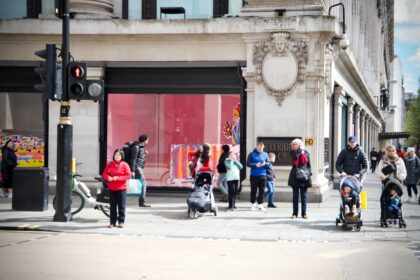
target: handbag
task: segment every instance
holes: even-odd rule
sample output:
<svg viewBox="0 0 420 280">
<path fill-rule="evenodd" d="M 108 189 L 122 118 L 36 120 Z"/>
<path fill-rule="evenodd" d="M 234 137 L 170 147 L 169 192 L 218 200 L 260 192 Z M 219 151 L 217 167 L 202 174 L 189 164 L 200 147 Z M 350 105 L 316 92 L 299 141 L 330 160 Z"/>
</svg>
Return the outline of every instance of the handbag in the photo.
<svg viewBox="0 0 420 280">
<path fill-rule="evenodd" d="M 127 195 L 138 196 L 140 196 L 142 192 L 142 187 L 143 187 L 142 183 L 140 179 L 136 179 L 132 178 L 127 181 Z"/>
<path fill-rule="evenodd" d="M 297 166 L 296 171 L 296 176 L 297 180 L 302 182 L 306 182 L 308 181 L 311 174 L 310 173 L 309 169 L 305 167 L 299 168 Z"/>
<path fill-rule="evenodd" d="M 395 170 L 393 166 L 391 165 L 393 164 L 390 164 L 386 166 L 381 170 L 384 175 L 388 175 L 394 172 Z"/>
</svg>

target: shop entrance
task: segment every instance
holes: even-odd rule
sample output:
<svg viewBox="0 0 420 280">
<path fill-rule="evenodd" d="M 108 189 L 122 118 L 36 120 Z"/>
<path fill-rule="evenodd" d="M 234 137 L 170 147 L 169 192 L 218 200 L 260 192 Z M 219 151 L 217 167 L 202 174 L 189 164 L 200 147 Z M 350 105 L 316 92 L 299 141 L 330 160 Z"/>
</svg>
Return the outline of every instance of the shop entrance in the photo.
<svg viewBox="0 0 420 280">
<path fill-rule="evenodd" d="M 110 161 L 114 150 L 123 146 L 125 142 L 136 140 L 141 133 L 149 136 L 148 152 L 145 170 L 145 174 L 149 187 L 183 187 L 190 186 L 192 179 L 188 167 L 188 163 L 196 149 L 204 143 L 210 143 L 213 168 L 216 172 L 217 161 L 220 155 L 222 145 L 227 144 L 242 158 L 241 147 L 245 147 L 243 121 L 244 112 L 242 108 L 243 92 L 243 82 L 236 69 L 202 69 L 183 69 L 179 72 L 174 71 L 173 74 L 178 73 L 178 79 L 171 78 L 172 83 L 165 88 L 165 76 L 168 77 L 168 68 L 160 73 L 154 69 L 154 79 L 160 75 L 162 83 L 158 87 L 151 90 L 150 80 L 142 76 L 146 84 L 139 84 L 128 86 L 120 88 L 110 86 L 106 98 L 106 159 Z M 191 84 L 196 84 L 195 88 L 191 88 Z M 151 92 L 145 92 L 148 87 Z"/>
</svg>

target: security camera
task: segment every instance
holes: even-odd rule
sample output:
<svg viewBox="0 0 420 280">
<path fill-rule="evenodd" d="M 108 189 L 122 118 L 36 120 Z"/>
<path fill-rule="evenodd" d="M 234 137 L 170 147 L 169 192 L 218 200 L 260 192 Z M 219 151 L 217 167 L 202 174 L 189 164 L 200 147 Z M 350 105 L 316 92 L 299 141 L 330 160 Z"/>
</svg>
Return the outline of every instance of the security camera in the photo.
<svg viewBox="0 0 420 280">
<path fill-rule="evenodd" d="M 347 34 L 343 34 L 340 40 L 339 41 L 339 47 L 344 50 L 347 49 L 347 46 L 348 48 L 350 44 L 348 39 L 346 35 Z"/>
</svg>

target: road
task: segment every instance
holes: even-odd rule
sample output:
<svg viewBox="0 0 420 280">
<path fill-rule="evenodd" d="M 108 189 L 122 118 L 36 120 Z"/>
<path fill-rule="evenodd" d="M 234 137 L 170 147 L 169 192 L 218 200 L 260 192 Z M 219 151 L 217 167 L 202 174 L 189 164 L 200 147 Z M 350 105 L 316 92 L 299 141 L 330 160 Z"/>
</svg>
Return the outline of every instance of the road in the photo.
<svg viewBox="0 0 420 280">
<path fill-rule="evenodd" d="M 316 242 L 213 240 L 208 239 L 143 237 L 130 235 L 91 234 L 11 231 L 2 231 L 0 235 L 0 280 L 41 279 L 120 279 L 157 280 L 214 279 L 223 280 L 242 279 L 330 279 L 334 280 L 351 279 L 383 280 L 388 279 L 419 279 L 420 271 L 420 262 L 417 257 L 420 253 L 420 243 L 384 241 L 370 242 Z"/>
</svg>

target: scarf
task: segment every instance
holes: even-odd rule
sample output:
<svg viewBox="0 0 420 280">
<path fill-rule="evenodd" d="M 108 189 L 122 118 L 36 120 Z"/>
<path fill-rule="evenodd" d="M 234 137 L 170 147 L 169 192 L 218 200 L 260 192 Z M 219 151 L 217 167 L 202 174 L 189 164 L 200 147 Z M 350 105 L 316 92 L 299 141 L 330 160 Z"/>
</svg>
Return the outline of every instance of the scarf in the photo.
<svg viewBox="0 0 420 280">
<path fill-rule="evenodd" d="M 308 163 L 308 160 L 306 155 L 304 151 L 301 151 L 301 152 L 298 157 L 297 159 L 293 160 L 293 162 L 294 166 L 298 167 L 299 161 L 300 160 L 302 164 L 303 165 L 304 165 Z"/>
</svg>

